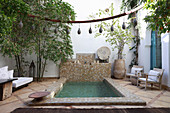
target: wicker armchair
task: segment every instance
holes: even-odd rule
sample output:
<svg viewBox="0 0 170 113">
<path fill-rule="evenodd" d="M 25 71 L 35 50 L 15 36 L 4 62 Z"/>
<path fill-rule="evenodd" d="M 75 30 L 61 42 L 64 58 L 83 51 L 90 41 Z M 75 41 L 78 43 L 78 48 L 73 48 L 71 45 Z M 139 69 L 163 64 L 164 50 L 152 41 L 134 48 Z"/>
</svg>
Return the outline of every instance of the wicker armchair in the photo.
<svg viewBox="0 0 170 113">
<path fill-rule="evenodd" d="M 131 72 L 130 73 L 126 73 L 125 75 L 125 79 L 127 79 L 127 77 L 131 77 L 130 78 L 133 76 L 137 76 L 135 77 L 140 76 L 144 75 L 143 74 L 143 68 L 144 70 L 143 66 L 133 65 L 132 69 L 131 67 Z"/>
<path fill-rule="evenodd" d="M 145 84 L 145 91 L 147 89 L 147 85 L 150 84 L 151 84 L 151 87 L 153 87 L 153 84 L 158 84 L 159 85 L 159 89 L 161 89 L 162 82 L 162 78 L 164 70 L 165 69 L 153 68 L 155 69 L 151 70 L 150 71 L 147 75 L 146 73 L 146 78 L 141 78 L 139 77 L 137 81 L 137 86 L 139 86 L 139 82 L 140 83 L 144 82 Z"/>
</svg>

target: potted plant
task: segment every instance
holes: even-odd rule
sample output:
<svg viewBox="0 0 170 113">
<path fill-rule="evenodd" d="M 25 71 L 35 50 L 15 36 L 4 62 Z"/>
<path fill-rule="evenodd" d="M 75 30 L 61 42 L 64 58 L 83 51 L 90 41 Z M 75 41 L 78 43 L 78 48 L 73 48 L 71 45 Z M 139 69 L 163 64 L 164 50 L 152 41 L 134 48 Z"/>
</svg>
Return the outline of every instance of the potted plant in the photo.
<svg viewBox="0 0 170 113">
<path fill-rule="evenodd" d="M 123 58 L 123 56 L 126 54 L 123 54 L 124 47 L 126 44 L 130 44 L 131 40 L 132 42 L 133 35 L 131 35 L 131 32 L 127 29 L 125 29 L 125 22 L 121 27 L 118 20 L 114 20 L 114 18 L 111 22 L 107 22 L 103 21 L 99 24 L 97 24 L 96 23 L 95 28 L 99 29 L 99 32 L 95 34 L 95 37 L 98 37 L 102 35 L 106 38 L 106 42 L 109 42 L 112 47 L 112 49 L 114 52 L 116 48 L 118 51 L 117 53 L 118 57 L 116 61 L 115 59 L 114 65 L 114 69 L 113 73 L 115 78 L 123 78 L 125 73 L 125 62 Z M 89 17 L 94 19 L 94 18 L 98 17 L 99 18 L 108 16 L 112 16 L 114 15 L 113 13 L 114 9 L 113 6 L 113 2 L 110 7 L 103 10 L 99 9 L 99 13 L 93 14 L 95 15 L 90 15 Z M 116 24 L 116 27 L 112 27 L 115 26 Z"/>
<path fill-rule="evenodd" d="M 133 36 L 132 34 L 131 36 L 131 32 L 128 31 L 128 29 L 123 30 L 121 26 L 119 24 L 119 22 L 113 32 L 108 32 L 106 36 L 106 42 L 110 42 L 108 43 L 112 46 L 112 50 L 115 51 L 116 48 L 117 50 L 117 56 L 118 56 L 116 60 L 114 62 L 114 67 L 113 74 L 115 78 L 123 78 L 125 73 L 125 60 L 122 58 L 126 55 L 124 54 L 123 53 L 124 47 L 127 43 L 128 46 L 132 40 Z"/>
</svg>

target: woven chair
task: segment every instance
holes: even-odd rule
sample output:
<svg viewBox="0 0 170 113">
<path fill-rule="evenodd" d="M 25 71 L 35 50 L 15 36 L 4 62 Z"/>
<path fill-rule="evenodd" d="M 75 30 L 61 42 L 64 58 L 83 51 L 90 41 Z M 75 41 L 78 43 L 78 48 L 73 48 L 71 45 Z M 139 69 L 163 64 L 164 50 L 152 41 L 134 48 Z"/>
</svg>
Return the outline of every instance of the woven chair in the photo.
<svg viewBox="0 0 170 113">
<path fill-rule="evenodd" d="M 151 84 L 151 87 L 153 87 L 153 84 L 158 84 L 159 85 L 159 89 L 161 89 L 162 82 L 162 78 L 164 71 L 164 69 L 154 68 L 152 71 L 151 69 L 147 75 L 146 73 L 146 78 L 142 78 L 138 77 L 137 84 L 138 87 L 140 82 L 141 83 L 144 82 L 145 84 L 145 91 L 147 88 L 148 84 Z"/>
<path fill-rule="evenodd" d="M 130 78 L 133 76 L 139 76 L 137 75 L 142 76 L 143 74 L 143 68 L 144 70 L 143 66 L 133 65 L 132 69 L 131 67 L 131 72 L 130 73 L 126 73 L 125 75 L 125 79 L 127 79 L 127 77 L 131 77 Z"/>
</svg>

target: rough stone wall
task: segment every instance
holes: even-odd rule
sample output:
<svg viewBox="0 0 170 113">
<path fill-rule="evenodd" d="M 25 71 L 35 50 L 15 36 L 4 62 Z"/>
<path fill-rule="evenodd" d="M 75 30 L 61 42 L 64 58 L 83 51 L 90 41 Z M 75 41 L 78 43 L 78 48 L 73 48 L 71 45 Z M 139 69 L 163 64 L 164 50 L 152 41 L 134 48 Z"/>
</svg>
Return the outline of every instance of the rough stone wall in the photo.
<svg viewBox="0 0 170 113">
<path fill-rule="evenodd" d="M 74 61 L 70 61 L 70 60 L 67 62 L 63 63 L 60 67 L 60 77 L 64 77 L 67 78 L 68 81 L 102 81 L 104 77 L 105 78 L 110 78 L 111 76 L 111 63 L 94 63 L 94 59 L 95 60 L 93 56 L 95 54 L 78 54 L 77 58 L 79 59 L 75 59 L 80 62 L 78 63 L 74 63 Z M 84 63 L 85 62 L 87 63 Z"/>
<path fill-rule="evenodd" d="M 76 56 L 76 60 L 80 62 L 82 64 L 89 64 L 94 62 L 95 58 L 95 54 L 93 53 L 77 53 Z"/>
</svg>

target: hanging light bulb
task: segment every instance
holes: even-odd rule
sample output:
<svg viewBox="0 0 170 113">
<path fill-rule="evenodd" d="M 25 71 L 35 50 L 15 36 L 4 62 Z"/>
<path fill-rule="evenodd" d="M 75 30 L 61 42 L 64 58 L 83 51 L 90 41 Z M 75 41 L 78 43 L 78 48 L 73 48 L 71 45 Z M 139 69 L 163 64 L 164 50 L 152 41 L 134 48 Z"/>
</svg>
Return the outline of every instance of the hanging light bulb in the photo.
<svg viewBox="0 0 170 113">
<path fill-rule="evenodd" d="M 102 30 L 102 26 L 100 26 L 99 33 L 102 33 L 103 29 Z"/>
<path fill-rule="evenodd" d="M 110 29 L 111 29 L 112 33 L 114 30 L 113 24 Z"/>
<path fill-rule="evenodd" d="M 81 32 L 80 27 L 77 32 L 80 36 Z"/>
<path fill-rule="evenodd" d="M 19 24 L 19 27 L 22 28 L 23 28 L 23 26 L 22 19 Z"/>
<path fill-rule="evenodd" d="M 90 25 L 89 32 L 91 34 L 92 34 L 92 30 Z"/>
<path fill-rule="evenodd" d="M 79 23 L 79 28 L 77 32 L 79 35 L 81 34 L 80 25 Z"/>
<path fill-rule="evenodd" d="M 125 29 L 126 28 L 125 23 L 126 22 L 123 22 L 122 27 L 122 29 Z"/>
<path fill-rule="evenodd" d="M 56 27 L 54 30 L 55 35 L 56 34 L 57 34 L 58 31 Z"/>
<path fill-rule="evenodd" d="M 44 33 L 46 33 L 46 27 L 44 27 L 43 30 Z"/>
</svg>

